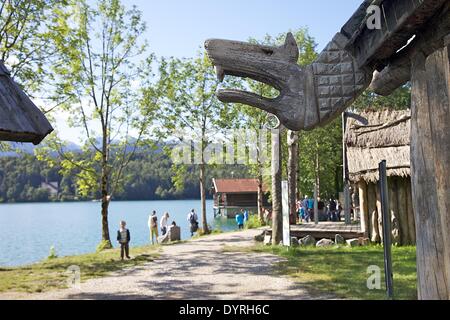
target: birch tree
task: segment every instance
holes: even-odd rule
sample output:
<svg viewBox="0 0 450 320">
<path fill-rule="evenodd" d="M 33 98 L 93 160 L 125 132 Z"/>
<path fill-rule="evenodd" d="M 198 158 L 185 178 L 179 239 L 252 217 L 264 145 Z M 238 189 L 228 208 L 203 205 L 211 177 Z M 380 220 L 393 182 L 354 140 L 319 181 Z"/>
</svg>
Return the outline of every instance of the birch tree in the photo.
<svg viewBox="0 0 450 320">
<path fill-rule="evenodd" d="M 65 9 L 64 18 L 59 20 L 58 35 L 54 40 L 57 45 L 60 62 L 53 67 L 56 95 L 64 99 L 62 106 L 68 117 L 70 126 L 79 129 L 83 134 L 84 154 L 81 158 L 73 153 L 65 151 L 62 143 L 55 138 L 50 144 L 50 149 L 56 149 L 62 159 L 63 173 L 77 169 L 77 184 L 78 192 L 84 195 L 99 192 L 101 199 L 102 241 L 101 248 L 108 248 L 112 246 L 109 232 L 108 209 L 115 192 L 121 187 L 124 171 L 146 136 L 157 106 L 156 100 L 144 99 L 145 93 L 140 88 L 148 87 L 152 76 L 151 67 L 153 55 L 148 53 L 148 44 L 141 39 L 146 27 L 140 12 L 134 7 L 128 11 L 118 0 L 100 0 L 93 7 L 85 1 L 74 1 Z"/>
</svg>

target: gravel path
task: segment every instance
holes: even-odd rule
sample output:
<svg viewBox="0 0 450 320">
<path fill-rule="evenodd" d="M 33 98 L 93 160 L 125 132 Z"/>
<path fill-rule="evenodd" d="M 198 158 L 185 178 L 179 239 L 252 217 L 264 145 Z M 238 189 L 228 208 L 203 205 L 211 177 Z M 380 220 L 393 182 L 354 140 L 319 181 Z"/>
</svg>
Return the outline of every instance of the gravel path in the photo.
<svg viewBox="0 0 450 320">
<path fill-rule="evenodd" d="M 106 277 L 89 280 L 81 284 L 79 288 L 73 288 L 23 296 L 0 296 L 0 298 L 27 299 L 211 299 L 259 299 L 263 300 L 272 299 L 326 299 L 331 297 L 323 296 L 312 296 L 303 288 L 286 277 L 274 275 L 273 266 L 282 259 L 274 255 L 264 254 L 223 252 L 224 245 L 243 246 L 253 245 L 253 237 L 261 231 L 250 230 L 241 232 L 221 234 L 170 246 L 164 246 L 158 259 L 141 266 L 118 272 Z"/>
</svg>

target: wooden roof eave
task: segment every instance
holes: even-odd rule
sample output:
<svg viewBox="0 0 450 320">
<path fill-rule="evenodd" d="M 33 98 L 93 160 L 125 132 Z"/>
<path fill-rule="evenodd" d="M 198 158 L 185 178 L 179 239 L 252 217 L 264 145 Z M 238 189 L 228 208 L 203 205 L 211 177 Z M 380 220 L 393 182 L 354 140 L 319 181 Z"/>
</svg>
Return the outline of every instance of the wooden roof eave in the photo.
<svg viewBox="0 0 450 320">
<path fill-rule="evenodd" d="M 1 60 L 0 63 L 0 141 L 30 142 L 36 145 L 40 143 L 44 138 L 54 130 L 45 116 L 41 111 L 30 99 L 11 77 L 9 72 Z"/>
</svg>

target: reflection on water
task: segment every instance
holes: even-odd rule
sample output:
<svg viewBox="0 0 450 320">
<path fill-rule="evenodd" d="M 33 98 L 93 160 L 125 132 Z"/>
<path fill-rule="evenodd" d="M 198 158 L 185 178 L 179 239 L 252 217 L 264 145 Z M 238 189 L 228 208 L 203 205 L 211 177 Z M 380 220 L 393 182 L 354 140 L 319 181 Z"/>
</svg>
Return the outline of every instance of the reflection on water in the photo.
<svg viewBox="0 0 450 320">
<path fill-rule="evenodd" d="M 42 260 L 48 256 L 50 247 L 54 246 L 59 256 L 72 255 L 93 252 L 101 239 L 101 226 L 100 203 L 96 202 L 79 202 L 75 203 L 43 203 L 21 204 L 0 204 L 0 266 L 7 266 L 22 265 Z M 190 237 L 187 215 L 191 209 L 195 209 L 200 218 L 200 200 L 183 200 L 181 201 L 152 201 L 130 202 L 112 202 L 110 207 L 109 222 L 111 239 L 114 245 L 119 220 L 127 220 L 127 225 L 131 232 L 132 246 L 143 245 L 149 243 L 149 234 L 147 224 L 148 216 L 152 210 L 156 209 L 159 219 L 166 210 L 170 215 L 169 222 L 175 221 L 181 228 L 183 240 Z M 235 221 L 224 218 L 219 218 L 214 219 L 212 207 L 213 203 L 210 199 L 207 203 L 207 223 L 215 229 L 226 231 L 236 230 Z"/>
</svg>

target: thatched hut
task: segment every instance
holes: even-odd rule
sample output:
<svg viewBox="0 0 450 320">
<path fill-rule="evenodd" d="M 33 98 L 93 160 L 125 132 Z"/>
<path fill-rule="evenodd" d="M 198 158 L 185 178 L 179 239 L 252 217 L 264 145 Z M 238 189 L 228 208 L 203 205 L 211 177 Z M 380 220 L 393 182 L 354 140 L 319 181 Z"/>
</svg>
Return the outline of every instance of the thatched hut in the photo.
<svg viewBox="0 0 450 320">
<path fill-rule="evenodd" d="M 411 116 L 409 110 L 401 111 L 387 110 L 369 111 L 359 113 L 360 117 L 364 118 L 364 124 L 359 120 L 349 117 L 347 121 L 347 129 L 345 138 L 349 175 L 354 188 L 359 194 L 359 203 L 362 231 L 374 242 L 380 242 L 382 238 L 381 205 L 379 188 L 377 184 L 379 180 L 378 166 L 381 161 L 386 159 L 389 191 L 389 198 L 392 221 L 393 243 L 400 245 L 415 244 L 415 224 L 412 203 L 410 171 L 410 124 Z"/>
<path fill-rule="evenodd" d="M 34 144 L 39 144 L 53 129 L 49 122 L 43 114 L 14 81 L 11 77 L 9 72 L 0 59 L 0 141 L 32 142 Z"/>
</svg>

